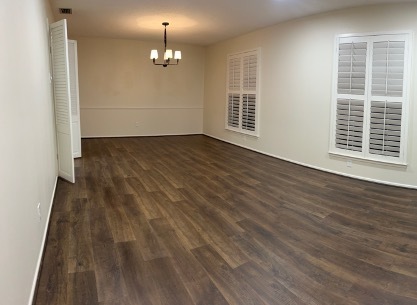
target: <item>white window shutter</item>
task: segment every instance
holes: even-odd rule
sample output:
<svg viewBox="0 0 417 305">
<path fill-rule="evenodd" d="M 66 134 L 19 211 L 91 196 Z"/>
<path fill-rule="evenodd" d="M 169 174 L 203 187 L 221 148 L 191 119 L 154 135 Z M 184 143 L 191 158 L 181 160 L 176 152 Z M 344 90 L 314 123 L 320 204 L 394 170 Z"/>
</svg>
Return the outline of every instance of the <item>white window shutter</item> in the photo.
<svg viewBox="0 0 417 305">
<path fill-rule="evenodd" d="M 242 112 L 242 129 L 250 131 L 255 132 L 256 128 L 256 94 L 243 94 L 242 105 L 243 103 Z"/>
<path fill-rule="evenodd" d="M 400 157 L 401 139 L 402 103 L 379 102 L 371 101 L 370 139 L 369 153 L 379 155 L 398 157 Z"/>
<path fill-rule="evenodd" d="M 229 94 L 228 97 L 228 112 L 227 123 L 229 127 L 238 128 L 239 128 L 239 122 L 240 102 L 240 98 L 239 94 Z"/>
<path fill-rule="evenodd" d="M 402 155 L 402 134 L 404 99 L 404 87 L 405 55 L 406 41 L 401 39 L 389 40 L 380 40 L 373 43 L 372 62 L 372 82 L 370 114 L 369 152 L 372 155 L 384 156 L 398 158 Z"/>
<path fill-rule="evenodd" d="M 240 91 L 241 83 L 241 58 L 237 57 L 232 57 L 230 58 L 229 59 L 229 72 L 228 89 L 234 91 Z"/>
<path fill-rule="evenodd" d="M 364 100 L 341 99 L 337 99 L 336 136 L 336 147 L 342 149 L 354 151 L 362 151 L 363 132 Z"/>
<path fill-rule="evenodd" d="M 372 79 L 372 96 L 402 97 L 403 95 L 405 48 L 405 41 L 382 41 L 373 43 Z"/>
<path fill-rule="evenodd" d="M 256 91 L 257 87 L 257 54 L 251 54 L 243 57 L 243 90 L 246 91 Z"/>
<path fill-rule="evenodd" d="M 335 57 L 337 68 L 334 91 L 333 124 L 330 152 L 372 160 L 392 163 L 405 164 L 407 118 L 409 69 L 407 65 L 410 61 L 409 40 L 409 34 L 389 34 L 387 35 L 352 36 L 345 36 L 337 38 L 337 53 Z"/>
<path fill-rule="evenodd" d="M 229 55 L 228 60 L 228 77 L 227 92 L 226 129 L 257 136 L 258 132 L 259 92 L 258 94 L 259 72 L 259 50 L 255 50 Z"/>
<path fill-rule="evenodd" d="M 347 94 L 364 95 L 365 93 L 366 58 L 367 50 L 367 42 L 358 42 L 356 43 L 352 42 L 350 43 L 343 43 L 339 44 L 338 73 L 338 94 Z"/>
</svg>

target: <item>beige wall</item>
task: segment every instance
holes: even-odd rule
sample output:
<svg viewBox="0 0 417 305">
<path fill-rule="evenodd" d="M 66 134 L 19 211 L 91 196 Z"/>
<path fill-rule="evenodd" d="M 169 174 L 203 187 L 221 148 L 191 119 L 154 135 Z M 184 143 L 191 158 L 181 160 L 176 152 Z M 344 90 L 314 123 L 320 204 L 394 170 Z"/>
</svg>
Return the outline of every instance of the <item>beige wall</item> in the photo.
<svg viewBox="0 0 417 305">
<path fill-rule="evenodd" d="M 49 74 L 47 15 L 52 22 L 49 4 L 41 0 L 2 0 L 0 12 L 0 36 L 3 42 L 0 51 L 0 131 L 1 135 L 0 148 L 0 243 L 2 247 L 0 254 L 0 304 L 15 305 L 29 304 L 33 292 L 46 226 L 57 174 L 53 107 Z M 41 203 L 42 219 L 38 220 L 37 203 Z"/>
<path fill-rule="evenodd" d="M 160 57 L 163 45 L 162 41 L 149 42 L 126 40 L 93 38 L 77 37 L 78 49 L 81 122 L 82 137 L 89 137 L 143 135 L 186 134 L 202 133 L 204 71 L 204 47 L 179 44 L 167 44 L 175 50 L 181 50 L 183 58 L 178 66 L 164 68 L 154 66 L 149 58 L 150 50 L 154 48 L 159 48 Z"/>
<path fill-rule="evenodd" d="M 270 154 L 323 169 L 365 178 L 417 187 L 417 143 L 414 139 L 417 134 L 416 80 L 417 72 L 414 63 L 412 68 L 411 119 L 409 133 L 408 168 L 400 168 L 372 163 L 353 161 L 353 168 L 347 168 L 345 159 L 328 157 L 333 47 L 335 35 L 342 33 L 378 32 L 401 30 L 417 31 L 417 4 L 406 4 L 352 9 L 303 19 L 282 24 L 233 39 L 207 48 L 205 57 L 203 48 L 184 45 L 179 45 L 185 58 L 179 66 L 165 69 L 151 66 L 148 57 L 149 50 L 161 42 L 149 43 L 133 41 L 78 38 L 80 61 L 80 82 L 83 134 L 89 136 L 183 133 L 201 133 L 203 98 L 204 92 L 204 132 L 215 137 Z M 0 174 L 0 242 L 3 246 L 0 256 L 0 297 L 2 304 L 14 305 L 29 304 L 32 296 L 57 174 L 53 107 L 49 70 L 47 17 L 52 20 L 49 5 L 42 0 L 2 0 L 0 15 L 1 22 L 10 26 L 0 26 L 0 36 L 5 42 L 0 49 L 0 130 L 2 140 L 0 150 L 1 167 Z M 230 53 L 262 46 L 260 138 L 244 136 L 224 130 L 226 55 Z M 39 222 L 36 208 L 41 203 L 42 217 Z M 414 42 L 413 57 L 415 62 L 417 57 L 417 48 Z"/>
<path fill-rule="evenodd" d="M 333 57 L 335 36 L 339 34 L 397 31 L 410 30 L 417 33 L 417 4 L 397 4 L 391 5 L 363 7 L 314 16 L 270 27 L 211 46 L 206 51 L 204 122 L 204 133 L 240 145 L 269 154 L 318 168 L 363 178 L 417 187 L 417 142 L 414 137 L 417 135 L 416 74 L 417 45 L 413 44 L 413 58 L 411 96 L 411 118 L 409 132 L 408 167 L 404 168 L 354 160 L 352 168 L 347 168 L 346 158 L 329 156 L 330 112 L 331 104 Z M 261 75 L 260 138 L 254 138 L 225 130 L 226 64 L 226 54 L 261 47 Z"/>
</svg>

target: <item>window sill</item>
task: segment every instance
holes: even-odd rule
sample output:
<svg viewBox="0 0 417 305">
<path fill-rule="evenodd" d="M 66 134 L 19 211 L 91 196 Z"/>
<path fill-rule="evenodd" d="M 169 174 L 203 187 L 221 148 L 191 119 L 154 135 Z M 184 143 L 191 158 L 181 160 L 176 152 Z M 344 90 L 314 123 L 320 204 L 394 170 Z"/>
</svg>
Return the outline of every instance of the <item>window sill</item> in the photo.
<svg viewBox="0 0 417 305">
<path fill-rule="evenodd" d="M 247 132 L 241 130 L 235 129 L 230 128 L 226 127 L 225 130 L 240 134 L 242 135 L 249 136 L 256 138 L 259 138 L 259 134 Z"/>
<path fill-rule="evenodd" d="M 369 163 L 383 165 L 400 168 L 405 168 L 409 165 L 405 162 L 397 162 L 381 160 L 372 159 L 349 155 L 341 153 L 335 152 L 329 152 L 329 155 L 332 156 L 341 158 L 346 159 L 353 159 L 364 162 L 365 163 Z"/>
</svg>

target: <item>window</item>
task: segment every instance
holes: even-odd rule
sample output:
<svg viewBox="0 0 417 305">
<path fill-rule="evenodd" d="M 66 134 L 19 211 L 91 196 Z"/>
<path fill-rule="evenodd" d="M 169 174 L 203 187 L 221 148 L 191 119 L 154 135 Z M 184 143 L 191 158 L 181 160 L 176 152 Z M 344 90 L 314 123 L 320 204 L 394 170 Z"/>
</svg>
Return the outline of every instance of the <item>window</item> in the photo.
<svg viewBox="0 0 417 305">
<path fill-rule="evenodd" d="M 347 156 L 392 163 L 406 164 L 407 121 L 410 54 L 409 47 L 409 34 L 391 34 L 389 35 L 348 36 L 341 36 L 336 39 L 335 74 L 335 81 L 332 107 L 332 125 L 330 147 L 330 152 Z"/>
<path fill-rule="evenodd" d="M 252 135 L 258 136 L 259 92 L 258 94 L 259 84 L 259 50 L 254 50 L 250 51 L 229 55 L 227 64 L 228 68 L 227 97 L 226 122 L 226 129 Z"/>
</svg>

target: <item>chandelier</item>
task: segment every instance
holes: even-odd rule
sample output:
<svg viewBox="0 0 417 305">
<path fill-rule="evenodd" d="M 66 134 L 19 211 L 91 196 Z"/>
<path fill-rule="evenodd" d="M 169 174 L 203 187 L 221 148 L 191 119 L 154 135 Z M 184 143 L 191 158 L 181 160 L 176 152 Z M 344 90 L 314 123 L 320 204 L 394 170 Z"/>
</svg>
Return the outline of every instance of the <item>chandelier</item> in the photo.
<svg viewBox="0 0 417 305">
<path fill-rule="evenodd" d="M 181 58 L 181 51 L 175 51 L 174 55 L 173 57 L 173 53 L 172 49 L 167 49 L 167 37 L 166 28 L 169 24 L 168 22 L 164 22 L 161 24 L 165 27 L 164 32 L 164 59 L 162 63 L 156 63 L 156 59 L 158 59 L 158 53 L 157 49 L 151 50 L 150 59 L 152 59 L 154 65 L 163 65 L 161 66 L 166 67 L 169 65 L 178 65 L 179 61 Z M 176 60 L 176 62 L 171 62 L 172 59 Z"/>
</svg>

